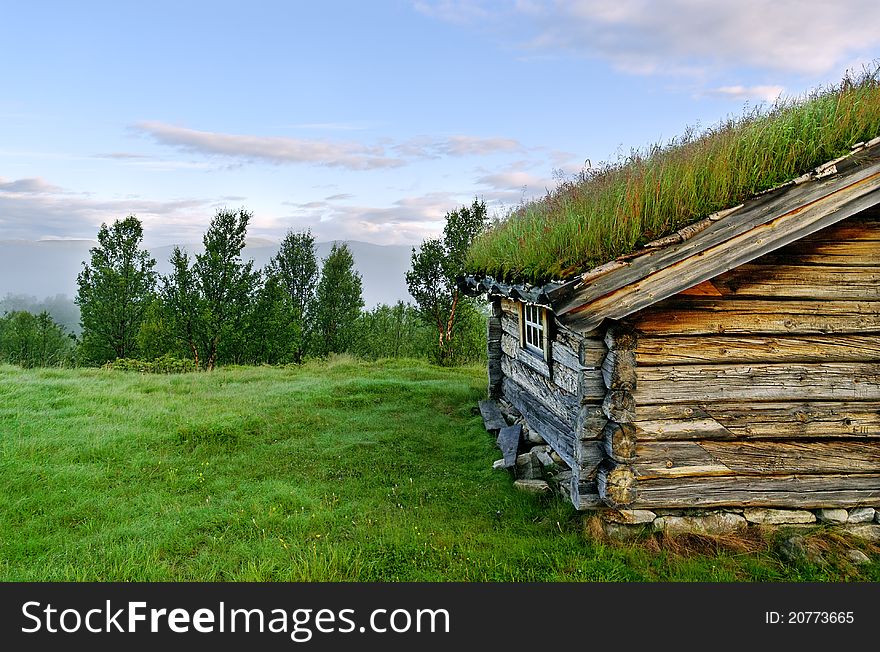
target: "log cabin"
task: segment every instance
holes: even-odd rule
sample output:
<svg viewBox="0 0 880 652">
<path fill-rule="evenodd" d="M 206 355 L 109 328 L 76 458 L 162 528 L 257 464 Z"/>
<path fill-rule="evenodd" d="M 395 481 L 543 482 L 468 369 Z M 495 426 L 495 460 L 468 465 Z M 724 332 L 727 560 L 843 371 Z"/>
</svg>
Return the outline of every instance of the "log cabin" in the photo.
<svg viewBox="0 0 880 652">
<path fill-rule="evenodd" d="M 874 138 L 790 181 L 706 217 L 638 249 L 563 280 L 537 285 L 473 273 L 459 280 L 462 291 L 489 299 L 488 348 L 488 398 L 509 402 L 572 470 L 568 495 L 577 509 L 849 508 L 880 505 L 880 138 Z"/>
</svg>

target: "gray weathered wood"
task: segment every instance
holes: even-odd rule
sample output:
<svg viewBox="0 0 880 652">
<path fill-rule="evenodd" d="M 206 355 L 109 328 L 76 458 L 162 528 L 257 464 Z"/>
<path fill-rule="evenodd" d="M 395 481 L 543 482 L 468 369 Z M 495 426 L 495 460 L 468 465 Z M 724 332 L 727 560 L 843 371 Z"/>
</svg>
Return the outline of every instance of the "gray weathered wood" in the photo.
<svg viewBox="0 0 880 652">
<path fill-rule="evenodd" d="M 608 422 L 608 419 L 603 410 L 601 405 L 593 404 L 581 404 L 578 409 L 578 413 L 575 432 L 577 440 L 589 440 L 600 439 L 603 435 L 604 429 Z"/>
<path fill-rule="evenodd" d="M 708 404 L 662 404 L 637 406 L 635 419 L 636 435 L 640 441 L 659 439 L 775 439 L 880 438 L 880 402 L 780 402 L 764 403 L 719 401 Z"/>
<path fill-rule="evenodd" d="M 505 378 L 503 382 L 504 395 L 511 404 L 519 410 L 526 420 L 529 428 L 542 436 L 570 467 L 576 467 L 574 456 L 574 433 L 570 426 L 557 417 L 542 404 L 536 400 L 530 392 L 509 378 Z"/>
<path fill-rule="evenodd" d="M 781 336 L 759 335 L 715 335 L 664 337 L 641 337 L 637 352 L 638 361 L 641 366 L 652 366 L 680 364 L 818 362 L 880 362 L 880 333 L 864 335 L 803 335 Z"/>
<path fill-rule="evenodd" d="M 637 387 L 634 394 L 636 402 L 642 404 L 726 400 L 770 401 L 833 400 L 880 400 L 880 363 L 789 363 L 785 364 L 723 365 L 681 365 L 637 368 Z"/>
<path fill-rule="evenodd" d="M 573 350 L 564 342 L 560 340 L 553 340 L 551 343 L 551 355 L 554 365 L 560 365 L 576 373 L 584 366 L 580 362 L 577 347 Z"/>
<path fill-rule="evenodd" d="M 632 324 L 644 333 L 655 335 L 738 334 L 752 335 L 756 334 L 867 333 L 880 331 L 880 302 L 858 301 L 816 301 L 802 300 L 772 301 L 768 300 L 685 298 L 676 297 L 651 307 L 632 317 Z"/>
<path fill-rule="evenodd" d="M 603 432 L 603 447 L 607 455 L 612 459 L 620 463 L 632 463 L 637 457 L 637 442 L 636 427 L 632 424 L 626 423 L 622 424 L 614 422 L 609 422 Z"/>
<path fill-rule="evenodd" d="M 478 403 L 485 427 L 489 431 L 497 431 L 508 426 L 500 410 L 496 401 L 492 400 L 482 400 Z"/>
<path fill-rule="evenodd" d="M 631 463 L 640 481 L 651 478 L 736 475 L 740 474 L 773 475 L 829 473 L 880 473 L 880 447 L 876 442 L 835 440 L 792 442 L 766 441 L 659 441 L 637 442 Z"/>
<path fill-rule="evenodd" d="M 578 476 L 581 480 L 596 480 L 596 475 L 599 467 L 606 457 L 603 442 L 599 440 L 582 440 L 574 442 L 574 456 L 576 464 Z"/>
<path fill-rule="evenodd" d="M 627 390 L 609 390 L 604 399 L 602 405 L 603 410 L 606 416 L 611 420 L 620 423 L 627 423 L 633 421 L 635 417 L 636 402 L 631 392 Z"/>
<path fill-rule="evenodd" d="M 502 337 L 501 342 L 502 352 L 508 357 L 517 361 L 543 376 L 549 379 L 551 378 L 551 371 L 547 362 L 539 357 L 537 355 L 522 348 L 518 340 L 505 333 Z"/>
<path fill-rule="evenodd" d="M 603 379 L 606 387 L 614 390 L 621 389 L 634 390 L 637 382 L 636 367 L 636 353 L 631 350 L 611 350 L 607 354 L 602 366 Z"/>
<path fill-rule="evenodd" d="M 601 369 L 595 369 L 583 368 L 577 374 L 577 395 L 581 403 L 590 403 L 604 399 L 606 389 Z"/>
<path fill-rule="evenodd" d="M 550 380 L 504 355 L 501 362 L 505 376 L 509 378 L 528 391 L 536 401 L 543 405 L 559 419 L 573 428 L 575 424 L 579 402 L 577 397 L 561 389 Z"/>
<path fill-rule="evenodd" d="M 522 424 L 515 424 L 511 426 L 506 426 L 500 429 L 496 442 L 502 453 L 503 457 L 503 468 L 512 468 L 516 463 L 518 449 L 522 431 Z"/>
<path fill-rule="evenodd" d="M 729 506 L 799 508 L 807 509 L 875 505 L 880 498 L 880 474 L 870 474 L 864 475 L 823 474 L 817 475 L 753 476 L 662 478 L 635 482 L 631 490 L 635 498 L 629 506 L 635 508 L 700 508 Z"/>
</svg>

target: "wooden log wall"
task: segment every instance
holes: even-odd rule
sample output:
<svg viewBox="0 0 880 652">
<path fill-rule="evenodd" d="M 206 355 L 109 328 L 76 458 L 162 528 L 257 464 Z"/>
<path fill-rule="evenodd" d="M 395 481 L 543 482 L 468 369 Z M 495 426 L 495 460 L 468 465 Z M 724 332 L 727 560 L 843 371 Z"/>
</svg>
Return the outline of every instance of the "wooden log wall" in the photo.
<svg viewBox="0 0 880 652">
<path fill-rule="evenodd" d="M 606 392 L 602 368 L 606 355 L 606 347 L 599 331 L 582 335 L 568 330 L 554 320 L 550 329 L 550 362 L 545 361 L 520 347 L 519 304 L 500 298 L 499 367 L 502 375 L 501 388 L 504 397 L 521 412 L 530 428 L 541 435 L 572 469 L 571 497 L 574 504 L 580 508 L 601 506 L 597 484 L 598 469 L 605 456 L 602 433 L 607 421 L 601 408 Z"/>
<path fill-rule="evenodd" d="M 608 504 L 650 508 L 756 506 L 808 508 L 880 504 L 880 211 L 873 208 L 637 313 L 624 323 L 636 332 L 637 344 L 623 356 L 613 341 L 602 369 L 608 392 L 602 406 L 612 423 L 603 436 L 607 457 L 598 477 L 601 495 Z"/>
</svg>

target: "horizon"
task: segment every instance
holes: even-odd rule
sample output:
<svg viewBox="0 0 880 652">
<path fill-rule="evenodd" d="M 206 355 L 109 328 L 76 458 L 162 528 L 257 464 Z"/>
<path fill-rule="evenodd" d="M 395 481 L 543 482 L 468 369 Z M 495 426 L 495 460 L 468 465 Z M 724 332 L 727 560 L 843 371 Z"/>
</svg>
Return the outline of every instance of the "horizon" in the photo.
<svg viewBox="0 0 880 652">
<path fill-rule="evenodd" d="M 277 242 L 289 231 L 311 230 L 317 242 L 347 241 L 412 246 L 441 232 L 445 214 L 479 198 L 496 217 L 547 192 L 584 169 L 682 134 L 690 126 L 701 130 L 745 109 L 839 82 L 844 73 L 880 60 L 880 4 L 860 0 L 844 3 L 751 0 L 733 5 L 706 5 L 696 11 L 690 1 L 586 0 L 565 3 L 435 0 L 382 3 L 331 2 L 320 6 L 267 2 L 244 7 L 232 2 L 180 5 L 160 1 L 147 7 L 101 2 L 18 5 L 6 14 L 7 36 L 0 48 L 9 65 L 0 105 L 0 240 L 93 240 L 101 223 L 136 214 L 144 224 L 146 248 L 198 241 L 218 207 L 243 205 L 255 214 L 248 235 Z"/>
</svg>

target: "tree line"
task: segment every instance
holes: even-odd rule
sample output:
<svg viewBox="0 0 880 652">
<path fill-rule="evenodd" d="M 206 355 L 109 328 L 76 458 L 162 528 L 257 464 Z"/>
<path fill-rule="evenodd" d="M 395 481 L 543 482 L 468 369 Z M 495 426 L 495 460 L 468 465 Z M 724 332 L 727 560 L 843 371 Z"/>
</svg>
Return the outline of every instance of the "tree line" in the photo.
<svg viewBox="0 0 880 652">
<path fill-rule="evenodd" d="M 319 262 L 311 231 L 287 232 L 270 264 L 258 270 L 242 254 L 252 213 L 245 210 L 218 209 L 203 237 L 203 251 L 192 255 L 180 247 L 173 248 L 168 275 L 155 272 L 156 262 L 143 246 L 143 224 L 132 215 L 100 226 L 97 243 L 76 280 L 81 332 L 77 339 L 43 312 L 37 316 L 20 309 L 0 316 L 0 360 L 22 366 L 89 365 L 137 361 L 165 370 L 211 369 L 224 364 L 286 364 L 343 352 L 364 358 L 397 357 L 428 358 L 445 365 L 480 360 L 485 356 L 485 315 L 476 303 L 460 295 L 454 279 L 462 272 L 466 248 L 487 222 L 485 204 L 475 200 L 473 205 L 448 213 L 443 237 L 427 241 L 412 252 L 412 266 L 406 275 L 407 285 L 416 302 L 364 309 L 362 282 L 347 244 L 334 243 L 328 256 Z"/>
</svg>

